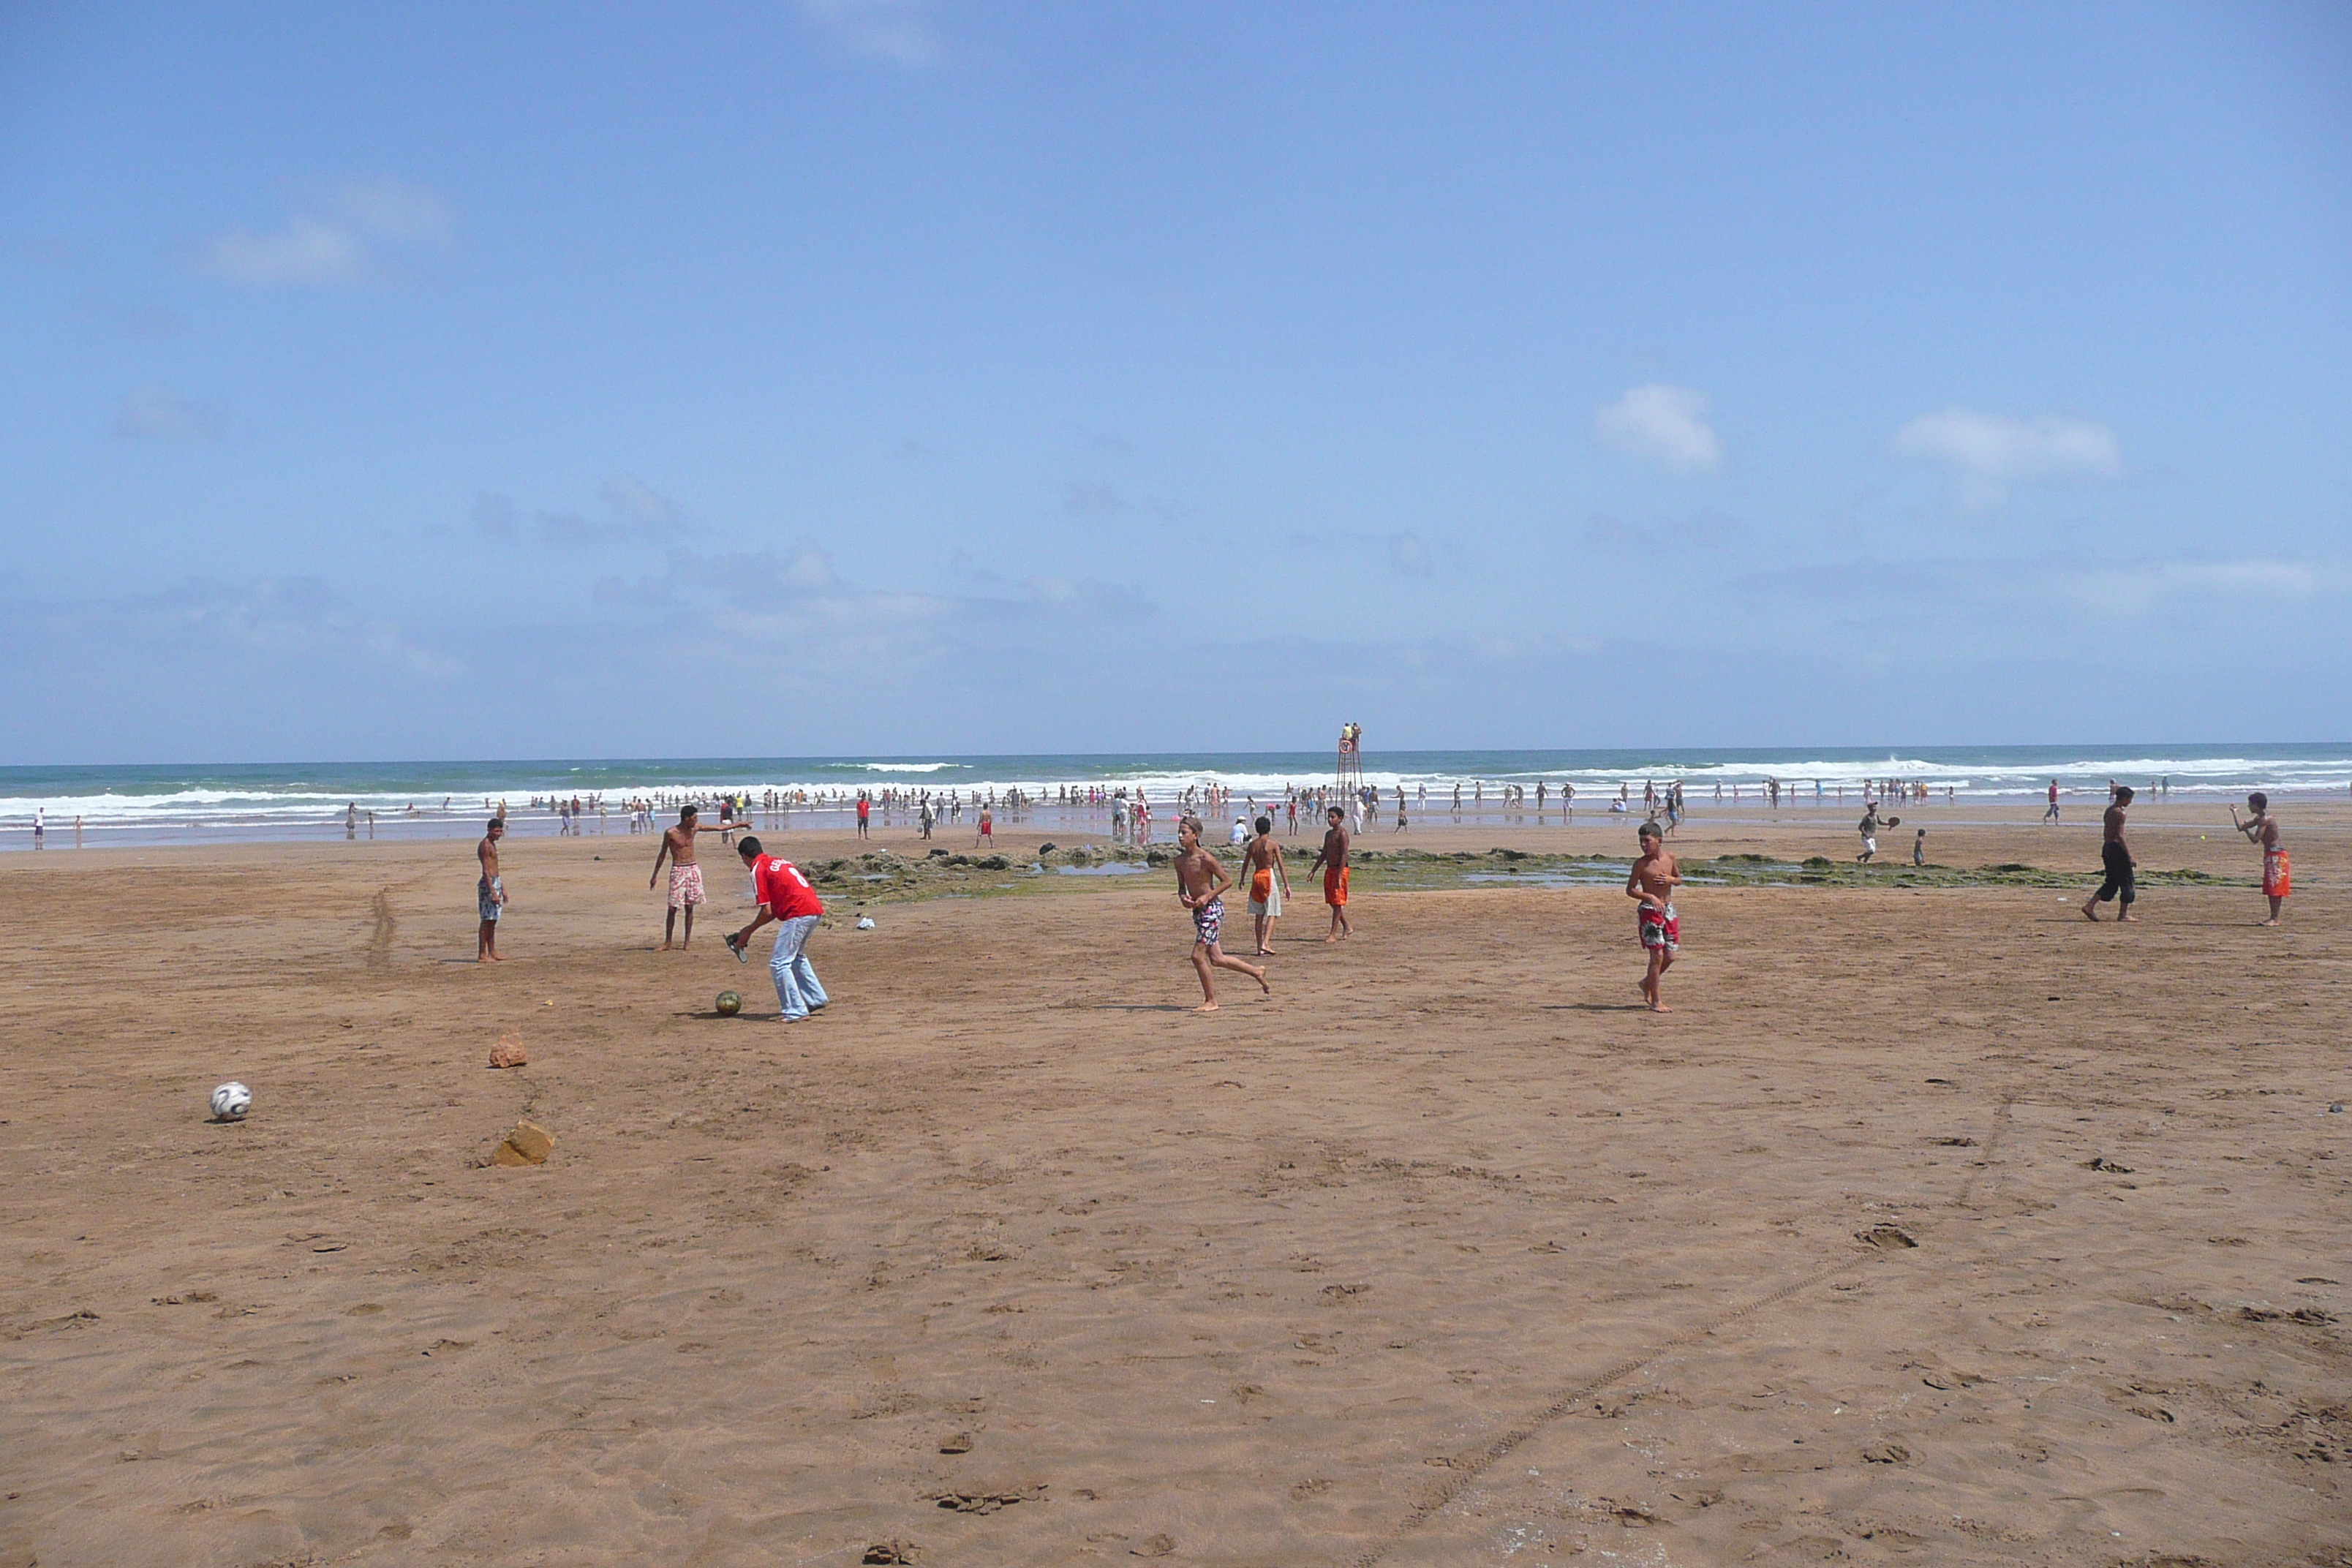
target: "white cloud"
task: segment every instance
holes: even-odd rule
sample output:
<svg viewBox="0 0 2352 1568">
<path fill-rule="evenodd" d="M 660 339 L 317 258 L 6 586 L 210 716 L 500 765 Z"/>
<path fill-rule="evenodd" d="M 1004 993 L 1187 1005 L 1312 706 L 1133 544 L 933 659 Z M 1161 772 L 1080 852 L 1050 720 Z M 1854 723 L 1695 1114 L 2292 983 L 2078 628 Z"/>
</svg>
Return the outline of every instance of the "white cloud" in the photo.
<svg viewBox="0 0 2352 1568">
<path fill-rule="evenodd" d="M 1957 407 L 1916 418 L 1893 436 L 1889 449 L 1896 458 L 1940 464 L 1961 483 L 1964 498 L 1975 504 L 1989 504 L 2002 500 L 2011 485 L 2021 482 L 2114 478 L 2123 469 L 2119 443 L 2112 431 L 2099 423 L 2068 416 L 2046 416 L 2030 421 Z"/>
<path fill-rule="evenodd" d="M 261 235 L 241 230 L 215 237 L 206 245 L 203 258 L 205 269 L 224 279 L 247 284 L 314 286 L 355 282 L 362 272 L 367 252 L 359 238 L 347 228 L 311 216 L 296 216 L 284 230 Z"/>
<path fill-rule="evenodd" d="M 1594 431 L 1601 440 L 1624 451 L 1675 466 L 1711 471 L 1722 461 L 1722 443 L 1705 417 L 1711 405 L 1706 395 L 1689 388 L 1654 384 L 1630 388 L 1620 399 L 1595 411 Z"/>
<path fill-rule="evenodd" d="M 359 676 L 391 668 L 432 681 L 452 679 L 465 671 L 458 659 L 413 640 L 398 624 L 362 613 L 319 576 L 303 575 L 229 583 L 209 578 L 187 578 L 159 591 L 99 598 L 13 604 L 0 623 L 9 637 L 27 643 L 88 650 L 81 658 L 93 666 L 129 659 L 142 683 L 184 681 L 201 675 L 208 695 L 236 687 L 275 683 L 291 670 L 343 669 Z M 219 673 L 225 668 L 244 671 L 241 680 L 225 680 Z"/>
<path fill-rule="evenodd" d="M 2352 591 L 2352 573 L 2334 563 L 2304 560 L 2253 557 L 2230 561 L 2172 560 L 2099 564 L 2061 574 L 2051 585 L 2060 596 L 2090 610 L 2113 616 L 2140 616 L 2179 603 L 2305 600 Z"/>
<path fill-rule="evenodd" d="M 945 47 L 923 13 L 922 0 L 798 0 L 803 16 L 833 34 L 844 45 L 854 52 L 911 67 L 933 65 L 942 58 Z"/>
<path fill-rule="evenodd" d="M 226 413 L 216 406 L 199 403 L 167 386 L 150 384 L 131 390 L 118 408 L 111 427 L 115 438 L 130 440 L 167 440 L 215 439 L 226 435 L 228 421 Z"/>
<path fill-rule="evenodd" d="M 607 479 L 600 489 L 600 498 L 619 515 L 650 533 L 670 533 L 684 529 L 686 519 L 679 508 L 633 476 L 623 474 Z"/>
<path fill-rule="evenodd" d="M 1391 566 L 1404 575 L 1425 577 L 1432 575 L 1436 568 L 1429 544 L 1413 532 L 1406 531 L 1392 536 L 1389 542 Z"/>
<path fill-rule="evenodd" d="M 200 259 L 204 269 L 228 280 L 258 286 L 283 285 L 310 287 L 354 284 L 364 280 L 380 267 L 384 247 L 436 247 L 446 246 L 455 230 L 455 215 L 448 203 L 431 190 L 387 177 L 343 183 L 318 210 L 294 215 L 284 228 L 265 233 L 239 230 L 215 237 L 204 247 Z"/>
<path fill-rule="evenodd" d="M 371 180 L 347 182 L 338 187 L 331 205 L 344 219 L 358 229 L 381 239 L 411 244 L 445 244 L 455 229 L 455 214 L 449 204 L 435 191 L 385 175 Z"/>
<path fill-rule="evenodd" d="M 1115 487 L 1098 482 L 1073 482 L 1065 486 L 1064 509 L 1069 516 L 1092 521 L 1106 520 L 1128 510 L 1128 503 Z"/>
</svg>

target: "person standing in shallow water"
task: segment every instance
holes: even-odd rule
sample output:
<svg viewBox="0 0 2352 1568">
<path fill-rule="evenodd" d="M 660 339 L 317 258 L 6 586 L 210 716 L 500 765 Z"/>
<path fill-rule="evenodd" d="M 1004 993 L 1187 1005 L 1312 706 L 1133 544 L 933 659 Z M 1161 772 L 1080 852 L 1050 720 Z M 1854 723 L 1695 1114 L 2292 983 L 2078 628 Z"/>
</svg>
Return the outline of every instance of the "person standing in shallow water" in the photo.
<svg viewBox="0 0 2352 1568">
<path fill-rule="evenodd" d="M 2085 919 L 2097 922 L 2096 905 L 2110 900 L 2119 900 L 2118 921 L 2137 922 L 2137 917 L 2131 912 L 2136 897 L 2134 859 L 2125 837 L 2126 811 L 2135 797 L 2131 787 L 2116 785 L 2103 818 L 2102 857 L 2105 878 L 2099 888 L 2082 908 Z"/>
</svg>

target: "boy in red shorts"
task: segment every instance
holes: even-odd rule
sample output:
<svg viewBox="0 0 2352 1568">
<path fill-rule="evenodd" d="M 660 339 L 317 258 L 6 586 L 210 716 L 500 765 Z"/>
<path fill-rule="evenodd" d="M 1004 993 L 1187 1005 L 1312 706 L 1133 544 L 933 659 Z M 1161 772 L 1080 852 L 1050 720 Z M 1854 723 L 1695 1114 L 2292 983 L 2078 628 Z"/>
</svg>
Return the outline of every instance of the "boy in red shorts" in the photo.
<svg viewBox="0 0 2352 1568">
<path fill-rule="evenodd" d="M 1310 875 L 1318 868 L 1323 870 L 1324 898 L 1331 911 L 1330 927 L 1324 941 L 1332 943 L 1353 933 L 1346 909 L 1348 900 L 1349 837 L 1343 825 L 1345 814 L 1338 805 L 1326 810 L 1328 828 L 1323 846 L 1309 868 Z"/>
<path fill-rule="evenodd" d="M 2277 820 L 2269 813 L 2267 795 L 2260 791 L 2248 795 L 2247 806 L 2253 815 L 2249 820 L 2239 821 L 2235 806 L 2231 807 L 2233 825 L 2249 841 L 2259 846 L 2263 853 L 2263 889 L 2268 900 L 2270 918 L 2262 923 L 2267 926 L 2280 925 L 2284 900 L 2292 893 L 2291 867 L 2288 854 L 2282 843 Z"/>
</svg>

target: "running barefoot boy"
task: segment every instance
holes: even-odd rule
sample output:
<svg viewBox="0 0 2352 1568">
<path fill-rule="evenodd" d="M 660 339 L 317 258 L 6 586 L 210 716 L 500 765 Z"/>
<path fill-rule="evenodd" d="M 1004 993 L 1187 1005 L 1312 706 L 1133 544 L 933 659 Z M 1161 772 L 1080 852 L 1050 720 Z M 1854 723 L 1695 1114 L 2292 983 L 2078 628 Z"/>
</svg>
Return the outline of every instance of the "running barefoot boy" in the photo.
<svg viewBox="0 0 2352 1568">
<path fill-rule="evenodd" d="M 1318 868 L 1322 869 L 1325 902 L 1330 907 L 1330 927 L 1324 941 L 1332 943 L 1353 933 L 1346 910 L 1348 900 L 1349 836 L 1343 825 L 1345 813 L 1336 805 L 1326 811 L 1328 830 L 1321 848 L 1309 868 L 1310 875 Z"/>
<path fill-rule="evenodd" d="M 1244 857 L 1244 870 L 1249 884 L 1248 906 L 1254 918 L 1256 956 L 1272 955 L 1271 942 L 1276 921 L 1282 916 L 1289 892 L 1279 847 L 1272 837 L 1274 821 L 1270 815 L 1257 817 L 1254 825 L 1256 836 L 1249 844 Z"/>
<path fill-rule="evenodd" d="M 2234 805 L 2231 809 L 2233 826 L 2252 842 L 2259 845 L 2263 852 L 2263 889 L 2269 901 L 2270 918 L 2262 924 L 2274 927 L 2280 925 L 2284 901 L 2291 893 L 2291 868 L 2287 852 L 2281 843 L 2277 820 L 2269 814 L 2266 794 L 2257 791 L 2248 795 L 2247 805 L 2253 815 L 2249 820 L 2239 821 Z"/>
<path fill-rule="evenodd" d="M 1648 971 L 1638 985 L 1652 1012 L 1669 1011 L 1661 999 L 1660 987 L 1664 973 L 1675 960 L 1679 947 L 1679 921 L 1672 900 L 1672 889 L 1682 882 L 1676 858 L 1664 850 L 1659 827 L 1654 822 L 1645 822 L 1638 831 L 1640 856 L 1631 868 L 1625 894 L 1637 900 L 1637 935 L 1648 956 Z"/>
<path fill-rule="evenodd" d="M 1204 992 L 1204 1002 L 1195 1012 L 1218 1010 L 1212 969 L 1221 967 L 1242 972 L 1255 979 L 1268 996 L 1271 993 L 1265 969 L 1223 952 L 1220 944 L 1223 914 L 1222 893 L 1232 885 L 1216 858 L 1201 846 L 1201 820 L 1188 813 L 1179 820 L 1179 842 L 1181 851 L 1175 864 L 1181 903 L 1192 911 L 1196 935 L 1191 957 Z"/>
<path fill-rule="evenodd" d="M 681 807 L 678 824 L 666 830 L 647 887 L 654 887 L 661 873 L 666 858 L 670 863 L 665 936 L 659 951 L 672 951 L 674 934 L 681 908 L 685 914 L 685 939 L 674 945 L 682 948 L 690 945 L 695 908 L 707 900 L 702 871 L 697 860 L 695 839 L 698 832 L 713 829 L 698 822 L 698 807 L 690 804 Z M 729 829 L 728 819 L 722 812 L 722 843 Z"/>
<path fill-rule="evenodd" d="M 499 844 L 506 828 L 502 817 L 494 817 L 488 820 L 485 836 L 477 846 L 481 876 L 478 884 L 478 915 L 480 922 L 478 942 L 478 963 L 502 962 L 495 950 L 497 925 L 507 900 L 500 875 Z"/>
</svg>

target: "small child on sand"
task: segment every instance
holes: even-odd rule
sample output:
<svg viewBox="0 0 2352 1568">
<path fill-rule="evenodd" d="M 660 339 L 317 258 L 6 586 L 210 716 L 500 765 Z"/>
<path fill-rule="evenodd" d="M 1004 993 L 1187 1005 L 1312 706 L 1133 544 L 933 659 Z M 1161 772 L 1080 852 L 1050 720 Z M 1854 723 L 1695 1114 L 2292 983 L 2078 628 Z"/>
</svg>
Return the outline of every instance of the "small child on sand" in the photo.
<svg viewBox="0 0 2352 1568">
<path fill-rule="evenodd" d="M 1924 826 L 1916 830 L 1912 858 L 1915 867 L 1925 867 L 1927 863 L 1925 858 L 1925 839 L 1927 832 Z"/>
<path fill-rule="evenodd" d="M 1631 868 L 1625 893 L 1637 900 L 1637 935 L 1648 956 L 1648 971 L 1639 986 L 1652 1012 L 1668 1012 L 1661 998 L 1660 987 L 1664 973 L 1675 961 L 1679 950 L 1679 922 L 1671 897 L 1673 888 L 1682 883 L 1676 858 L 1664 849 L 1659 825 L 1645 821 L 1638 831 L 1640 856 Z"/>
<path fill-rule="evenodd" d="M 1192 958 L 1204 993 L 1204 1003 L 1194 1011 L 1202 1013 L 1218 1010 L 1212 969 L 1220 967 L 1243 972 L 1257 981 L 1266 994 L 1272 994 L 1265 969 L 1223 952 L 1220 943 L 1223 914 L 1222 893 L 1232 886 L 1219 861 L 1201 846 L 1201 819 L 1188 813 L 1179 821 L 1180 855 L 1175 864 L 1181 903 L 1192 912 L 1195 931 Z"/>
</svg>

